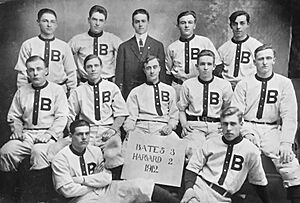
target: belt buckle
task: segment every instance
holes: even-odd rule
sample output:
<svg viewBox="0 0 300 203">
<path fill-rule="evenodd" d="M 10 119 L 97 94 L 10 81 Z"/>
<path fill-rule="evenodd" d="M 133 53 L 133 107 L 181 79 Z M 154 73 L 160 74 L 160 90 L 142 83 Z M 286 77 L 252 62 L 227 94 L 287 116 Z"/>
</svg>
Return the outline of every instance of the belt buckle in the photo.
<svg viewBox="0 0 300 203">
<path fill-rule="evenodd" d="M 202 120 L 205 122 L 207 122 L 208 118 L 209 117 L 204 116 L 203 118 L 202 116 Z"/>
</svg>

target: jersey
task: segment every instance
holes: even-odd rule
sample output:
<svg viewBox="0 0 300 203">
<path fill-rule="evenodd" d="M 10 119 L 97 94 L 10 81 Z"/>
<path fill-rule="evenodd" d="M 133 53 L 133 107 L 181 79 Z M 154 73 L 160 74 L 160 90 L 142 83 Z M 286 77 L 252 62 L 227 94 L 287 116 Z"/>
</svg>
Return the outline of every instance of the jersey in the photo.
<svg viewBox="0 0 300 203">
<path fill-rule="evenodd" d="M 101 80 L 95 84 L 91 84 L 90 82 L 87 82 L 82 85 L 78 87 L 70 94 L 69 101 L 69 114 L 68 118 L 69 122 L 74 121 L 76 116 L 79 115 L 79 118 L 87 121 L 92 125 L 102 126 L 109 125 L 113 124 L 114 118 L 121 116 L 128 116 L 128 111 L 124 100 L 118 87 L 113 83 L 106 80 Z"/>
<path fill-rule="evenodd" d="M 223 61 L 224 67 L 225 72 L 222 73 L 224 78 L 229 81 L 236 80 L 238 81 L 247 76 L 254 75 L 256 72 L 256 68 L 254 64 L 254 50 L 263 44 L 254 38 L 247 36 L 247 38 L 241 41 L 236 41 L 232 39 L 224 43 L 218 50 L 222 61 Z"/>
<path fill-rule="evenodd" d="M 262 164 L 259 149 L 254 144 L 240 136 L 231 141 L 226 140 L 224 136 L 215 136 L 205 142 L 202 148 L 198 148 L 196 153 L 191 158 L 186 169 L 196 173 L 204 179 L 221 187 L 232 194 L 236 193 L 240 189 L 246 178 L 248 175 L 248 180 L 251 184 L 260 185 L 267 185 L 267 181 Z"/>
<path fill-rule="evenodd" d="M 154 85 L 145 83 L 133 89 L 130 93 L 126 101 L 129 112 L 129 116 L 128 119 L 136 122 L 137 120 L 158 121 L 168 123 L 172 125 L 172 126 L 176 126 L 178 122 L 178 118 L 179 114 L 178 109 L 176 105 L 176 97 L 174 88 L 164 83 L 160 82 Z"/>
<path fill-rule="evenodd" d="M 274 73 L 268 78 L 261 78 L 256 75 L 251 76 L 242 80 L 237 84 L 232 101 L 232 105 L 238 107 L 244 114 L 244 119 L 249 121 L 262 122 L 272 123 L 277 121 L 282 120 L 282 142 L 294 143 L 294 138 L 297 128 L 297 102 L 294 88 L 291 80 L 281 75 Z"/>
<path fill-rule="evenodd" d="M 118 48 L 121 43 L 122 42 L 120 38 L 113 34 L 108 32 L 102 32 L 98 34 L 95 34 L 89 31 L 75 36 L 69 41 L 69 45 L 71 48 L 76 60 L 78 71 L 81 77 L 87 79 L 87 74 L 84 68 L 84 60 L 89 54 L 93 54 L 98 56 L 101 58 L 103 67 L 102 70 L 102 78 L 109 78 L 115 76 L 116 62 L 116 57 Z"/>
<path fill-rule="evenodd" d="M 69 145 L 62 149 L 54 158 L 52 162 L 53 180 L 54 186 L 57 191 L 61 190 L 69 197 L 78 197 L 78 199 L 82 198 L 85 194 L 94 190 L 89 187 L 74 182 L 73 177 L 84 177 L 86 183 L 90 185 L 96 185 L 94 191 L 99 195 L 104 195 L 106 188 L 105 186 L 111 183 L 112 178 L 111 173 L 105 171 L 98 173 L 94 174 L 94 170 L 96 166 L 101 164 L 104 160 L 103 159 L 101 148 L 90 145 L 88 145 L 85 151 L 81 154 L 75 150 Z M 72 201 L 77 202 L 74 198 Z M 100 187 L 98 186 L 103 185 Z"/>
<path fill-rule="evenodd" d="M 194 35 L 189 38 L 185 39 L 181 37 L 177 40 L 168 46 L 166 54 L 166 62 L 167 70 L 169 74 L 173 74 L 176 79 L 185 80 L 199 75 L 198 71 L 195 66 L 197 59 L 198 53 L 204 49 L 207 49 L 213 51 L 215 55 L 215 63 L 218 65 L 222 63 L 220 59 L 219 55 L 211 40 L 206 37 L 197 35 Z"/>
<path fill-rule="evenodd" d="M 19 54 L 17 63 L 15 69 L 18 73 L 17 82 L 17 86 L 20 87 L 28 82 L 26 70 L 27 69 L 25 64 L 27 59 L 31 56 L 36 55 L 40 56 L 44 59 L 49 72 L 47 76 L 47 80 L 54 82 L 61 85 L 66 84 L 69 89 L 74 89 L 77 84 L 76 69 L 76 65 L 73 58 L 71 50 L 67 43 L 59 39 L 55 38 L 49 39 L 45 39 L 40 36 L 37 36 L 32 38 L 25 41 L 21 46 Z"/>
<path fill-rule="evenodd" d="M 57 138 L 62 137 L 64 128 L 65 128 L 67 122 L 67 118 L 68 110 L 67 105 L 68 105 L 66 96 L 64 92 L 63 88 L 56 84 L 51 82 L 46 82 L 46 84 L 39 88 L 34 88 L 31 84 L 27 84 L 17 90 L 15 94 L 7 116 L 7 120 L 13 132 L 16 130 L 36 130 L 44 130 L 46 129 L 48 133 L 52 135 L 53 138 Z"/>
<path fill-rule="evenodd" d="M 215 118 L 220 118 L 221 110 L 225 107 L 229 106 L 233 92 L 231 86 L 229 82 L 223 79 L 217 77 L 213 77 L 210 81 L 204 81 L 199 78 L 201 77 L 195 77 L 185 81 L 182 86 L 182 89 L 180 93 L 180 99 L 177 105 L 180 111 L 185 111 L 187 115 L 198 116 L 203 116 Z"/>
</svg>

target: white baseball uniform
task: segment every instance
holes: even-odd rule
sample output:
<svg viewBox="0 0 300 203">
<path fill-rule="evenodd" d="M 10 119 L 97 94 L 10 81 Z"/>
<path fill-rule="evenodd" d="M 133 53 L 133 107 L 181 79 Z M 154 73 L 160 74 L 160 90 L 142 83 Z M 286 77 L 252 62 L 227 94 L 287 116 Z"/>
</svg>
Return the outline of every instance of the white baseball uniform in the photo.
<svg viewBox="0 0 300 203">
<path fill-rule="evenodd" d="M 76 67 L 72 53 L 70 48 L 67 43 L 61 40 L 56 38 L 48 39 L 44 39 L 40 35 L 26 40 L 21 46 L 19 54 L 17 63 L 15 69 L 18 73 L 17 80 L 17 84 L 18 88 L 29 82 L 26 71 L 26 61 L 30 56 L 37 55 L 44 59 L 49 70 L 49 74 L 47 75 L 47 79 L 52 82 L 62 85 L 66 85 L 69 90 L 71 90 L 75 88 L 77 84 Z"/>
<path fill-rule="evenodd" d="M 238 81 L 245 77 L 256 74 L 256 68 L 254 64 L 254 50 L 263 44 L 254 38 L 247 36 L 243 41 L 237 41 L 232 38 L 232 39 L 224 43 L 218 50 L 222 61 L 223 61 L 224 67 L 225 72 L 222 73 L 223 77 L 230 82 L 234 81 Z"/>
<path fill-rule="evenodd" d="M 232 106 L 238 107 L 244 114 L 244 118 L 245 122 L 243 126 L 243 134 L 252 133 L 255 137 L 259 146 L 264 154 L 272 159 L 272 160 L 282 177 L 286 187 L 300 184 L 300 165 L 295 157 L 291 162 L 284 164 L 279 162 L 279 145 L 284 142 L 293 144 L 297 127 L 297 101 L 293 85 L 290 79 L 275 73 L 273 73 L 269 78 L 261 78 L 255 74 L 255 75 L 242 79 L 237 85 L 234 94 L 232 101 Z M 283 125 L 279 126 L 280 122 Z"/>
<path fill-rule="evenodd" d="M 241 187 L 247 177 L 249 182 L 252 184 L 265 186 L 267 184 L 267 180 L 261 162 L 260 152 L 258 148 L 248 140 L 243 138 L 240 136 L 231 141 L 226 140 L 224 136 L 216 136 L 206 141 L 201 149 L 198 149 L 196 153 L 191 158 L 186 169 L 198 174 L 196 181 L 193 188 L 198 195 L 198 198 L 203 202 L 211 203 L 220 202 L 232 202 L 229 197 L 224 196 L 218 192 L 225 191 L 230 194 L 236 193 Z M 218 190 L 214 190 L 215 187 L 222 188 Z"/>
<path fill-rule="evenodd" d="M 183 138 L 189 142 L 188 146 L 194 150 L 202 145 L 206 139 L 218 132 L 218 130 L 220 127 L 220 116 L 222 109 L 230 105 L 231 98 L 233 93 L 231 86 L 229 82 L 223 79 L 217 77 L 213 77 L 210 81 L 204 81 L 199 78 L 201 77 L 195 77 L 185 81 L 182 86 L 182 89 L 180 93 L 180 99 L 177 104 L 180 111 L 184 111 L 186 113 L 187 121 L 194 128 L 193 132 L 189 133 Z"/>
<path fill-rule="evenodd" d="M 120 38 L 113 34 L 108 32 L 104 31 L 98 34 L 95 34 L 90 31 L 84 33 L 76 35 L 69 42 L 69 46 L 71 47 L 73 54 L 77 57 L 75 57 L 78 69 L 80 76 L 86 79 L 88 75 L 84 69 L 84 60 L 89 54 L 93 54 L 98 56 L 101 58 L 103 66 L 102 71 L 102 78 L 110 78 L 115 76 L 115 72 L 116 66 L 115 66 L 117 51 L 119 46 L 122 42 Z"/>
<path fill-rule="evenodd" d="M 125 181 L 112 181 L 112 177 L 111 172 L 105 169 L 100 172 L 94 172 L 95 168 L 104 162 L 101 149 L 92 145 L 88 145 L 84 152 L 80 153 L 74 150 L 71 145 L 69 145 L 62 149 L 54 158 L 52 164 L 54 186 L 56 190 L 68 198 L 72 198 L 71 202 L 81 203 L 90 202 L 88 203 L 105 202 L 123 203 L 140 202 L 149 202 L 153 191 L 154 183 L 151 181 L 142 179 Z M 82 179 L 80 183 L 77 180 Z"/>
<path fill-rule="evenodd" d="M 40 169 L 49 166 L 49 163 L 46 155 L 47 149 L 54 141 L 63 136 L 63 131 L 66 125 L 67 121 L 68 108 L 67 107 L 67 99 L 62 87 L 52 82 L 46 82 L 45 85 L 39 88 L 35 88 L 30 84 L 25 85 L 17 90 L 8 113 L 7 120 L 13 133 L 21 130 L 24 136 L 24 141 L 16 140 L 10 140 L 0 149 L 0 166 L 2 171 L 16 171 L 19 164 L 26 156 L 31 154 L 31 161 L 32 165 L 31 169 Z M 48 143 L 37 143 L 35 139 L 42 134 L 47 133 L 52 136 Z"/>
</svg>

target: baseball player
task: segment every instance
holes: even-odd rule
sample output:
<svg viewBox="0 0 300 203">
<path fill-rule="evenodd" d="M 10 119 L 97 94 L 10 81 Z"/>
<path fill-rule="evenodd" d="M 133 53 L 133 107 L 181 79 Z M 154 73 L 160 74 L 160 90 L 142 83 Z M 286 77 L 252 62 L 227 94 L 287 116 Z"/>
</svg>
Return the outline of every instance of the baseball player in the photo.
<svg viewBox="0 0 300 203">
<path fill-rule="evenodd" d="M 55 142 L 58 138 L 62 137 L 67 121 L 68 106 L 66 96 L 62 87 L 45 79 L 48 72 L 45 61 L 39 56 L 35 55 L 28 58 L 25 64 L 27 68 L 27 74 L 32 84 L 27 84 L 18 89 L 15 94 L 7 116 L 7 120 L 10 126 L 12 133 L 8 142 L 4 144 L 0 150 L 0 170 L 5 172 L 5 176 L 0 180 L 5 182 L 5 187 L 9 187 L 12 173 L 18 170 L 18 166 L 26 156 L 31 155 L 30 159 L 32 175 L 37 175 L 50 170 L 46 152 L 49 146 Z"/>
<path fill-rule="evenodd" d="M 273 72 L 273 67 L 275 63 L 275 52 L 271 45 L 262 45 L 256 49 L 254 54 L 255 58 L 254 62 L 257 69 L 257 73 L 249 77 L 243 79 L 237 84 L 232 101 L 232 105 L 238 107 L 244 114 L 245 123 L 242 132 L 244 136 L 255 143 L 267 157 L 270 157 L 283 180 L 283 184 L 287 188 L 288 198 L 295 202 L 300 202 L 300 166 L 292 150 L 292 143 L 293 145 L 297 126 L 297 102 L 295 92 L 291 81 L 287 78 Z"/>
<path fill-rule="evenodd" d="M 159 76 L 161 68 L 160 67 L 160 61 L 156 56 L 149 55 L 146 59 L 144 63 L 144 72 L 147 78 L 146 82 L 139 86 L 133 89 L 130 93 L 126 101 L 129 112 L 129 116 L 126 120 L 124 126 L 124 130 L 128 132 L 132 131 L 136 133 L 146 134 L 150 134 L 169 135 L 177 136 L 173 129 L 175 129 L 178 122 L 178 109 L 176 105 L 176 97 L 174 88 L 164 83 L 160 82 Z"/>
<path fill-rule="evenodd" d="M 115 75 L 115 63 L 117 51 L 120 44 L 122 42 L 120 38 L 113 34 L 103 30 L 106 24 L 108 14 L 107 10 L 103 7 L 99 5 L 94 5 L 89 12 L 88 22 L 90 27 L 89 31 L 75 36 L 69 41 L 69 44 L 75 57 L 77 65 L 78 71 L 78 76 L 81 82 L 87 82 L 87 74 L 84 68 L 84 59 L 90 54 L 98 55 L 101 59 L 103 64 L 102 73 L 102 78 L 113 82 Z"/>
<path fill-rule="evenodd" d="M 185 171 L 185 183 L 186 191 L 180 203 L 190 203 L 203 202 L 207 203 L 226 202 L 231 202 L 231 196 L 239 190 L 247 177 L 249 182 L 254 185 L 259 196 L 263 201 L 265 203 L 269 202 L 268 194 L 266 190 L 267 180 L 262 165 L 259 149 L 252 143 L 248 140 L 243 138 L 240 133 L 240 130 L 242 126 L 242 112 L 238 109 L 234 107 L 227 107 L 221 114 L 222 136 L 216 136 L 206 141 L 201 149 L 198 149 L 197 151 L 192 157 Z"/>
<path fill-rule="evenodd" d="M 168 192 L 157 186 L 150 180 L 141 179 L 118 181 L 112 181 L 112 176 L 110 171 L 105 168 L 104 161 L 104 156 L 100 148 L 92 145 L 88 145 L 90 137 L 90 133 L 89 122 L 82 120 L 75 120 L 70 126 L 71 137 L 72 141 L 70 145 L 62 149 L 54 158 L 52 164 L 54 185 L 56 190 L 67 198 L 71 198 L 71 202 L 82 203 L 91 202 L 116 203 L 127 203 L 138 202 L 140 203 L 152 201 L 166 203 L 179 203 L 179 200 L 173 197 Z"/>
<path fill-rule="evenodd" d="M 214 77 L 212 73 L 215 67 L 215 54 L 210 50 L 203 49 L 198 55 L 198 59 L 195 65 L 199 73 L 199 77 L 190 78 L 183 83 L 179 101 L 177 104 L 180 112 L 179 113 L 180 122 L 183 128 L 182 135 L 188 143 L 189 154 L 187 158 L 191 157 L 191 153 L 201 146 L 204 143 L 205 139 L 217 133 L 220 126 L 220 116 L 221 110 L 228 106 L 229 106 L 233 92 L 230 83 L 222 78 Z"/>
<path fill-rule="evenodd" d="M 262 43 L 248 35 L 247 32 L 250 22 L 250 16 L 247 12 L 243 11 L 236 11 L 231 14 L 229 18 L 230 22 L 230 28 L 232 29 L 233 35 L 232 39 L 224 43 L 218 50 L 219 53 L 224 65 L 224 70 L 216 70 L 217 74 L 222 75 L 224 79 L 230 81 L 233 88 L 235 87 L 237 83 L 244 77 L 256 74 L 256 69 L 254 63 L 254 52 L 256 48 L 262 45 Z"/>
<path fill-rule="evenodd" d="M 215 55 L 216 61 L 217 66 L 222 65 L 219 55 L 210 39 L 203 36 L 193 34 L 196 27 L 196 15 L 194 11 L 184 11 L 178 15 L 177 20 L 177 26 L 180 32 L 180 38 L 168 46 L 166 54 L 166 59 L 167 73 L 171 75 L 173 79 L 172 86 L 176 88 L 177 98 L 179 98 L 180 87 L 184 81 L 190 78 L 198 76 L 198 71 L 195 65 L 197 62 L 197 56 L 200 51 L 204 49 L 208 49 L 213 51 Z"/>
<path fill-rule="evenodd" d="M 67 43 L 59 39 L 55 38 L 54 33 L 57 27 L 57 19 L 55 11 L 47 8 L 43 8 L 38 13 L 38 17 L 37 22 L 40 28 L 40 35 L 29 39 L 24 42 L 21 47 L 20 50 L 17 63 L 14 69 L 18 72 L 17 79 L 17 84 L 18 88 L 28 83 L 28 74 L 27 76 L 25 61 L 31 56 L 36 55 L 41 56 L 45 60 L 46 66 L 48 70 L 47 80 L 58 84 L 63 86 L 67 94 L 69 90 L 73 89 L 77 86 L 76 69 L 76 65 L 73 58 L 71 50 Z"/>
</svg>

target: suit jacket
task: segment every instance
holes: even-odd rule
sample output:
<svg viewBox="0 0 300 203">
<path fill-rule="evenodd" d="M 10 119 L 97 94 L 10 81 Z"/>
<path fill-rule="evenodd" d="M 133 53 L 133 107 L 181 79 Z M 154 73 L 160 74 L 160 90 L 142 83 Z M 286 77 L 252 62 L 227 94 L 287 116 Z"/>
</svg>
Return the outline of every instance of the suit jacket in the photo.
<svg viewBox="0 0 300 203">
<path fill-rule="evenodd" d="M 160 59 L 161 72 L 160 70 L 160 81 L 165 82 L 166 73 L 165 62 L 165 55 L 164 48 L 162 43 L 154 39 L 148 35 L 146 39 L 142 55 L 140 53 L 139 48 L 135 36 L 120 45 L 118 51 L 116 65 L 116 70 L 115 74 L 116 80 L 116 84 L 120 87 L 123 97 L 126 99 L 130 91 L 135 87 L 145 82 L 146 81 L 146 77 L 143 71 L 143 63 L 148 55 L 154 55 Z"/>
</svg>

